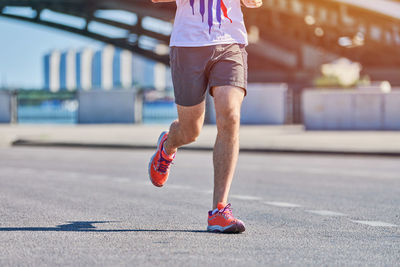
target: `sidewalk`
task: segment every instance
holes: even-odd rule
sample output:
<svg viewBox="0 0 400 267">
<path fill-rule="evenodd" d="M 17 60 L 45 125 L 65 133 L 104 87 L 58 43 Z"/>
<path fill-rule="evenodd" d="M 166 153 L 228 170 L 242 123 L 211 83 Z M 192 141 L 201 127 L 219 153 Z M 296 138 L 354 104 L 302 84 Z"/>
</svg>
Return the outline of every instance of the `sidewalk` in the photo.
<svg viewBox="0 0 400 267">
<path fill-rule="evenodd" d="M 338 154 L 363 155 L 400 156 L 400 132 L 326 131 L 305 131 L 303 126 L 297 125 L 273 126 L 250 126 L 242 125 L 241 130 L 241 148 L 242 152 L 299 153 Z M 142 149 L 153 149 L 160 132 L 167 129 L 168 125 L 0 125 L 0 146 L 61 146 L 84 147 Z M 196 142 L 185 147 L 185 149 L 212 150 L 216 134 L 215 126 L 208 125 L 203 128 L 200 136 Z"/>
</svg>

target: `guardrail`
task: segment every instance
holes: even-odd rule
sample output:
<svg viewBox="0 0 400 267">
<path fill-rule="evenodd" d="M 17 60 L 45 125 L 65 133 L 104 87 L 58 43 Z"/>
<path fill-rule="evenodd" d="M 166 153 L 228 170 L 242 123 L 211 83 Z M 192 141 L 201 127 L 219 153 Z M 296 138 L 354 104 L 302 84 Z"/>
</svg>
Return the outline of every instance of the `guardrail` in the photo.
<svg viewBox="0 0 400 267">
<path fill-rule="evenodd" d="M 21 90 L 14 93 L 16 101 L 12 106 L 17 105 L 13 108 L 16 112 L 16 117 L 14 121 L 20 123 L 46 123 L 67 124 L 76 123 L 76 115 L 78 104 L 75 92 L 70 92 L 66 91 L 54 93 L 43 91 L 27 91 Z"/>
<path fill-rule="evenodd" d="M 242 124 L 281 124 L 304 123 L 308 130 L 323 129 L 342 130 L 349 129 L 400 130 L 399 110 L 400 98 L 400 89 L 395 87 L 392 94 L 370 93 L 362 92 L 355 90 L 340 90 L 334 93 L 328 90 L 312 90 L 302 94 L 303 90 L 282 84 L 249 84 L 248 93 L 242 107 Z M 141 123 L 148 124 L 155 123 L 168 124 L 178 117 L 172 91 L 160 91 L 143 88 L 134 90 L 88 91 L 51 93 L 43 91 L 8 91 L 0 90 L 0 123 L 70 123 Z M 206 123 L 215 123 L 215 113 L 212 100 L 209 96 L 207 103 Z"/>
<path fill-rule="evenodd" d="M 138 88 L 130 90 L 112 90 L 108 91 L 100 90 L 78 91 L 73 92 L 63 91 L 55 93 L 41 90 L 22 90 L 10 92 L 4 91 L 0 100 L 8 104 L 1 105 L 4 110 L 0 110 L 0 122 L 29 123 L 71 124 L 84 123 L 123 123 L 168 124 L 177 118 L 177 112 L 172 90 L 155 90 L 151 88 Z M 250 93 L 245 99 L 242 110 L 242 124 L 280 124 L 291 123 L 293 118 L 293 101 L 286 84 L 249 84 L 248 90 Z M 212 100 L 210 97 L 207 106 L 206 123 L 215 123 L 215 117 Z M 1 121 L 1 115 L 6 118 Z"/>
<path fill-rule="evenodd" d="M 120 90 L 102 91 L 98 90 L 84 91 L 63 91 L 55 93 L 42 90 L 0 90 L 0 123 L 39 123 L 62 124 L 91 123 L 143 123 L 147 124 L 156 123 L 167 123 L 177 118 L 177 113 L 171 91 L 157 91 L 150 88 L 138 88 L 130 90 Z"/>
<path fill-rule="evenodd" d="M 7 97 L 5 101 L 9 104 L 3 113 L 6 118 L 3 122 L 28 123 L 74 124 L 79 123 L 123 123 L 166 124 L 171 122 L 177 118 L 177 112 L 172 90 L 166 90 L 161 91 L 148 88 L 137 88 L 130 90 L 95 90 L 71 92 L 65 91 L 54 93 L 46 91 L 16 91 L 12 94 L 3 92 Z M 251 92 L 245 99 L 242 110 L 242 124 L 281 124 L 290 123 L 291 115 L 293 109 L 288 101 L 289 97 L 286 84 L 249 84 L 248 91 Z M 206 123 L 215 123 L 215 117 L 212 100 L 210 97 L 207 106 L 207 116 Z"/>
</svg>

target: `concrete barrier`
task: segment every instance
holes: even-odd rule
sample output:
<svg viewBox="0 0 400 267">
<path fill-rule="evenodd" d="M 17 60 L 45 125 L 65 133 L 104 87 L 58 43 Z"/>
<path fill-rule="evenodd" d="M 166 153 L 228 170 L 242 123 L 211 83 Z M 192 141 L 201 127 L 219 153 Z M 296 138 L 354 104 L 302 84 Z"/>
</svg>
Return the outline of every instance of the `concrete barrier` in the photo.
<svg viewBox="0 0 400 267">
<path fill-rule="evenodd" d="M 383 114 L 383 93 L 356 93 L 352 94 L 353 100 L 353 129 L 360 130 L 383 130 L 382 124 L 383 124 L 382 118 Z"/>
<path fill-rule="evenodd" d="M 385 108 L 384 118 L 383 125 L 384 123 L 384 128 L 388 130 L 400 130 L 400 91 L 384 95 L 384 102 L 385 104 L 384 108 Z"/>
<path fill-rule="evenodd" d="M 305 90 L 302 96 L 302 109 L 304 122 L 306 129 L 311 130 L 400 130 L 400 92 L 385 93 L 342 90 Z"/>
<path fill-rule="evenodd" d="M 316 95 L 313 91 L 305 91 L 303 95 L 303 117 L 305 125 L 310 129 L 324 129 L 328 130 L 339 129 L 344 130 L 352 128 L 352 117 L 351 113 L 352 105 L 352 100 L 344 94 L 340 92 L 329 92 L 322 91 Z M 330 101 L 325 101 L 328 97 Z"/>
<path fill-rule="evenodd" d="M 253 84 L 248 84 L 247 95 L 244 100 L 241 111 L 241 124 L 284 124 L 286 120 L 286 114 L 287 84 L 273 84 L 255 83 Z M 211 96 L 207 100 L 210 101 L 208 106 L 209 118 L 210 123 L 215 124 L 215 111 Z"/>
<path fill-rule="evenodd" d="M 9 92 L 5 91 L 0 91 L 0 123 L 10 123 L 11 121 L 12 116 L 11 113 L 11 95 Z"/>
<path fill-rule="evenodd" d="M 135 92 L 132 90 L 123 90 L 105 91 L 95 90 L 93 91 L 80 91 L 78 95 L 79 106 L 78 115 L 78 123 L 134 123 L 135 118 L 134 114 Z"/>
</svg>

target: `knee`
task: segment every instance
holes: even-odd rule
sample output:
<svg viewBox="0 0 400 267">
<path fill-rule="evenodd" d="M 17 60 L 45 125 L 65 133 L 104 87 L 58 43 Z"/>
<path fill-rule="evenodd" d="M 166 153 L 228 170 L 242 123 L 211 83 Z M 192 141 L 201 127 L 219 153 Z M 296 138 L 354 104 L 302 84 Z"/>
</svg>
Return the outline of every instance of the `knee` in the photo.
<svg viewBox="0 0 400 267">
<path fill-rule="evenodd" d="M 183 142 L 187 144 L 192 143 L 196 141 L 198 136 L 199 136 L 201 129 L 198 127 L 196 126 L 192 126 L 194 127 L 187 128 L 182 132 L 183 140 Z"/>
<path fill-rule="evenodd" d="M 219 129 L 226 131 L 233 131 L 238 129 L 240 124 L 240 113 L 241 112 L 237 111 L 230 110 L 219 115 L 217 119 L 217 125 Z"/>
</svg>

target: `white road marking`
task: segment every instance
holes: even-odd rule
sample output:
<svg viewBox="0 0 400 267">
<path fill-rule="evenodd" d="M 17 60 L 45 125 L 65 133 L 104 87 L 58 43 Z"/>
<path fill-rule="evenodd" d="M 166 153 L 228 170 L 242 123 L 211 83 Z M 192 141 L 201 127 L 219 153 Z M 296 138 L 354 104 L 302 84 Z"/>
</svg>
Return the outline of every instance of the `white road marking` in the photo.
<svg viewBox="0 0 400 267">
<path fill-rule="evenodd" d="M 64 176 L 68 177 L 69 179 L 72 178 L 77 178 L 81 177 L 82 174 L 77 172 L 65 172 Z"/>
<path fill-rule="evenodd" d="M 274 206 L 281 207 L 294 208 L 301 207 L 301 205 L 285 202 L 277 202 L 274 201 L 270 202 L 263 202 L 266 204 Z"/>
<path fill-rule="evenodd" d="M 18 168 L 17 171 L 19 171 L 21 173 L 31 174 L 32 173 L 37 173 L 38 171 L 37 169 L 29 168 Z"/>
<path fill-rule="evenodd" d="M 231 195 L 230 198 L 232 198 L 242 200 L 262 200 L 260 199 L 262 198 L 253 196 L 241 195 Z"/>
<path fill-rule="evenodd" d="M 192 188 L 193 187 L 182 185 L 169 185 L 166 187 L 174 189 L 178 189 L 191 190 Z"/>
<path fill-rule="evenodd" d="M 155 186 L 150 182 L 152 181 L 141 182 L 137 181 L 133 181 L 134 184 L 138 186 L 150 187 L 154 188 Z"/>
<path fill-rule="evenodd" d="M 52 170 L 46 170 L 42 172 L 44 173 L 43 174 L 51 176 L 57 176 L 61 174 L 63 175 L 65 173 L 63 172 Z"/>
<path fill-rule="evenodd" d="M 380 171 L 380 173 L 361 170 L 348 170 L 350 169 L 341 170 L 325 168 L 317 168 L 313 167 L 309 168 L 307 167 L 303 168 L 299 167 L 292 167 L 290 168 L 286 167 L 274 166 L 269 166 L 267 171 L 275 172 L 293 174 L 297 174 L 302 173 L 314 175 L 330 175 L 335 174 L 336 176 L 351 177 L 362 177 L 380 179 L 399 179 L 400 176 L 396 173 Z M 259 165 L 252 165 L 249 164 L 244 168 L 248 169 L 252 169 L 259 168 Z"/>
<path fill-rule="evenodd" d="M 108 176 L 103 175 L 99 174 L 89 174 L 88 173 L 87 178 L 97 180 L 108 180 Z"/>
<path fill-rule="evenodd" d="M 114 179 L 118 182 L 124 183 L 131 182 L 131 179 L 126 177 L 117 177 Z"/>
<path fill-rule="evenodd" d="M 375 227 L 396 227 L 399 226 L 394 224 L 378 221 L 370 221 L 354 220 L 350 220 L 353 222 L 367 225 Z"/>
<path fill-rule="evenodd" d="M 323 216 L 347 216 L 347 215 L 342 213 L 326 210 L 306 210 L 306 212 L 307 212 Z"/>
</svg>

